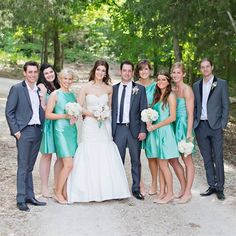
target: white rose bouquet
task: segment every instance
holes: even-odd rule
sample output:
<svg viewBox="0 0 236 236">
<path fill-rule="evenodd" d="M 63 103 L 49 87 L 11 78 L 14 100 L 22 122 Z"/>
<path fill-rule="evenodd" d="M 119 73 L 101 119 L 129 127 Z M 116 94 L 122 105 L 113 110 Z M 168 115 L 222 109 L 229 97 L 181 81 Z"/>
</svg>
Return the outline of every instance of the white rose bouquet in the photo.
<svg viewBox="0 0 236 236">
<path fill-rule="evenodd" d="M 194 145 L 192 141 L 181 140 L 178 144 L 178 148 L 179 152 L 183 154 L 184 156 L 185 157 L 186 157 L 192 153 L 193 151 Z"/>
<path fill-rule="evenodd" d="M 150 108 L 146 109 L 144 109 L 141 113 L 141 119 L 143 122 L 150 123 L 157 120 L 159 116 L 158 112 L 157 111 Z"/>
<path fill-rule="evenodd" d="M 81 112 L 82 112 L 82 108 L 79 103 L 74 102 L 70 102 L 65 105 L 65 110 L 68 115 L 72 116 L 72 118 L 70 120 L 70 124 L 74 124 L 78 118 Z"/>
<path fill-rule="evenodd" d="M 93 114 L 95 118 L 96 118 L 99 123 L 99 129 L 101 126 L 103 121 L 110 117 L 110 110 L 108 105 L 98 105 L 94 111 Z"/>
</svg>

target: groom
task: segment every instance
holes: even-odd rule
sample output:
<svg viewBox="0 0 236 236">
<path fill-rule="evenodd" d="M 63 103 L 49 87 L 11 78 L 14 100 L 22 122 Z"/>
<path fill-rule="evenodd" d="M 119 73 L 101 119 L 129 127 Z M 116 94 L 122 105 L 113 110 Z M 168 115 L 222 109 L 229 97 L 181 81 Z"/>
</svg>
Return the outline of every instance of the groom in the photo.
<svg viewBox="0 0 236 236">
<path fill-rule="evenodd" d="M 227 125 L 229 109 L 229 100 L 228 89 L 226 81 L 218 78 L 213 75 L 213 64 L 209 59 L 205 58 L 200 62 L 200 69 L 203 76 L 201 80 L 196 82 L 193 86 L 193 89 L 195 97 L 194 122 L 194 126 L 196 137 L 201 154 L 203 158 L 206 172 L 207 181 L 209 188 L 204 192 L 199 195 L 203 196 L 208 196 L 214 193 L 216 193 L 218 200 L 225 200 L 224 191 L 224 174 L 223 151 L 223 130 Z"/>
<path fill-rule="evenodd" d="M 28 211 L 30 210 L 26 203 L 38 206 L 46 205 L 46 203 L 38 201 L 35 197 L 34 193 L 32 173 L 39 150 L 42 133 L 42 126 L 44 119 L 44 112 L 40 104 L 38 89 L 36 85 L 38 77 L 38 63 L 31 61 L 25 63 L 23 72 L 25 80 L 11 87 L 7 100 L 5 113 L 11 134 L 16 138 L 17 152 L 17 161 L 18 165 L 17 170 L 17 206 L 20 211 Z"/>
<path fill-rule="evenodd" d="M 143 200 L 144 198 L 140 192 L 140 185 L 141 165 L 140 161 L 141 145 L 141 141 L 146 138 L 146 127 L 145 123 L 141 121 L 141 111 L 147 108 L 147 99 L 145 89 L 143 86 L 132 82 L 132 79 L 134 71 L 134 65 L 129 61 L 125 61 L 120 64 L 121 82 L 113 86 L 112 105 L 112 134 L 114 141 L 118 147 L 123 162 L 124 164 L 125 159 L 126 147 L 128 146 L 131 159 L 131 169 L 133 182 L 132 189 L 133 196 L 139 200 Z"/>
</svg>

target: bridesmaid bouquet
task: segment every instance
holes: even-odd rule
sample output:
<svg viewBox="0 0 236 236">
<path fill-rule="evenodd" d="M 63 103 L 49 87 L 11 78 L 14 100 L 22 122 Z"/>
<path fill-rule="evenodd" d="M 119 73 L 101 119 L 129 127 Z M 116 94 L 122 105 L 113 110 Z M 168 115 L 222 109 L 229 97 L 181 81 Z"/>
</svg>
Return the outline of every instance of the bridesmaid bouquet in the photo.
<svg viewBox="0 0 236 236">
<path fill-rule="evenodd" d="M 192 153 L 194 146 L 193 142 L 191 141 L 181 140 L 178 144 L 178 148 L 179 152 L 183 154 L 184 156 L 185 157 L 186 157 Z"/>
<path fill-rule="evenodd" d="M 79 103 L 74 102 L 70 102 L 65 105 L 65 109 L 66 113 L 72 116 L 72 118 L 70 120 L 70 124 L 74 124 L 78 118 L 82 110 L 82 108 Z"/>
<path fill-rule="evenodd" d="M 150 123 L 157 120 L 159 116 L 158 112 L 157 111 L 150 108 L 146 109 L 144 109 L 141 113 L 141 119 L 143 122 Z"/>
<path fill-rule="evenodd" d="M 101 126 L 103 121 L 107 119 L 109 116 L 110 118 L 110 111 L 109 106 L 105 105 L 100 105 L 98 106 L 97 106 L 93 113 L 94 117 L 96 118 L 99 123 L 99 129 Z"/>
</svg>

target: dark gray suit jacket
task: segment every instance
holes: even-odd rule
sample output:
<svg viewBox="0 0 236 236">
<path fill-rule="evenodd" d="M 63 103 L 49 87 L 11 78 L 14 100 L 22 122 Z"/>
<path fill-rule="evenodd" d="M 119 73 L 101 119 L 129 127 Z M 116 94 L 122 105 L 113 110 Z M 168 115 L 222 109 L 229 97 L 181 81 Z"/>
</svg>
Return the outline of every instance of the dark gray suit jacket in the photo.
<svg viewBox="0 0 236 236">
<path fill-rule="evenodd" d="M 26 83 L 27 82 L 23 81 L 11 87 L 7 100 L 5 113 L 8 124 L 10 129 L 11 135 L 13 135 L 19 131 L 23 130 L 28 124 L 31 118 L 32 118 L 33 112 L 31 103 Z M 45 118 L 44 117 L 44 111 L 40 104 L 39 109 L 39 116 L 41 124 L 43 124 Z"/>
<path fill-rule="evenodd" d="M 141 121 L 141 111 L 147 108 L 147 100 L 145 87 L 136 83 L 132 82 L 132 85 L 133 89 L 136 85 L 137 86 L 139 90 L 136 95 L 132 92 L 130 104 L 130 109 L 129 118 L 130 122 L 129 126 L 131 133 L 133 137 L 137 138 L 139 133 L 145 133 L 147 132 L 145 123 Z M 116 130 L 117 123 L 118 105 L 118 92 L 120 83 L 117 84 L 113 86 L 112 105 L 112 136 L 114 137 Z"/>
<path fill-rule="evenodd" d="M 228 120 L 229 108 L 229 98 L 227 82 L 224 80 L 214 77 L 213 82 L 216 86 L 211 88 L 207 103 L 207 111 L 208 121 L 211 128 L 214 129 L 225 128 L 227 124 Z M 202 93 L 203 95 L 202 89 L 203 79 L 200 80 L 194 83 L 193 88 L 195 99 L 194 106 L 195 104 L 194 111 L 194 128 L 196 128 L 199 124 L 201 115 L 202 107 Z"/>
</svg>

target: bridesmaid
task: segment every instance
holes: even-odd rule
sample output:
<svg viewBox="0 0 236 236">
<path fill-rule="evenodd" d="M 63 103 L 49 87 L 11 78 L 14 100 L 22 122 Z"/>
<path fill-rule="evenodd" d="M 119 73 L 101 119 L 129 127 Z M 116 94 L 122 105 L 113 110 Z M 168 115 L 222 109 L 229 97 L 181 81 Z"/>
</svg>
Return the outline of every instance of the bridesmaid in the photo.
<svg viewBox="0 0 236 236">
<path fill-rule="evenodd" d="M 70 172 L 71 172 L 73 165 L 73 157 L 77 148 L 77 129 L 75 124 L 71 125 L 69 120 L 74 118 L 65 113 L 65 105 L 70 102 L 76 102 L 76 98 L 74 94 L 69 90 L 73 82 L 73 73 L 66 69 L 61 71 L 59 75 L 59 79 L 61 88 L 55 91 L 50 95 L 48 103 L 46 109 L 46 118 L 54 121 L 54 138 L 57 157 L 61 159 L 62 163 L 62 167 L 59 173 L 57 184 L 55 191 L 55 200 L 62 204 L 67 204 L 66 188 L 66 182 Z"/>
<path fill-rule="evenodd" d="M 154 81 L 150 78 L 151 74 L 151 69 L 152 69 L 149 61 L 147 60 L 142 60 L 140 61 L 139 61 L 135 69 L 135 77 L 139 78 L 139 80 L 135 82 L 138 83 L 144 86 L 146 90 L 146 93 L 148 101 L 148 107 L 151 107 L 153 101 L 154 91 L 155 93 L 156 82 Z M 151 174 L 152 178 L 152 182 L 151 187 L 148 193 L 149 195 L 153 195 L 157 194 L 157 185 L 158 167 L 158 163 L 157 158 L 149 157 L 149 155 L 147 155 L 148 151 L 145 147 L 146 140 L 145 142 L 145 139 L 142 143 L 143 150 L 144 148 L 145 150 L 146 155 L 148 158 L 149 167 Z M 140 186 L 140 190 L 143 196 L 145 196 L 145 189 L 143 181 L 141 179 Z"/>
<path fill-rule="evenodd" d="M 154 201 L 155 203 L 164 204 L 169 202 L 173 200 L 174 196 L 173 191 L 173 177 L 169 165 L 169 160 L 170 160 L 179 156 L 179 154 L 174 132 L 173 125 L 172 125 L 176 118 L 176 99 L 175 95 L 171 90 L 171 79 L 168 73 L 164 72 L 159 72 L 157 79 L 156 91 L 155 89 L 153 104 L 152 108 L 157 111 L 159 115 L 158 120 L 151 124 L 147 124 L 147 128 L 150 133 L 147 137 L 147 141 L 150 157 L 154 157 L 158 158 L 160 169 L 160 179 L 164 178 L 164 181 L 160 181 L 160 194 Z"/>
<path fill-rule="evenodd" d="M 186 75 L 184 66 L 181 62 L 176 62 L 172 67 L 172 77 L 176 87 L 172 90 L 175 92 L 177 99 L 177 108 L 175 128 L 176 138 L 177 142 L 188 139 L 193 140 L 192 136 L 193 132 L 193 123 L 194 101 L 194 95 L 191 87 L 183 82 L 185 75 Z M 192 195 L 191 190 L 194 178 L 195 173 L 195 169 L 192 157 L 192 153 L 185 158 L 182 154 L 182 159 L 184 163 L 186 172 L 185 177 L 186 175 L 186 186 L 183 193 L 182 197 L 179 199 L 178 203 L 185 203 L 191 200 Z"/>
<path fill-rule="evenodd" d="M 50 169 L 52 158 L 52 154 L 55 153 L 55 148 L 53 134 L 53 125 L 52 120 L 48 120 L 46 119 L 44 123 L 43 134 L 41 144 L 40 151 L 42 155 L 40 159 L 39 167 L 39 171 L 41 182 L 41 190 L 43 197 L 51 197 L 49 193 L 48 184 Z M 60 88 L 56 72 L 53 67 L 49 64 L 42 64 L 40 68 L 39 78 L 37 84 L 40 89 L 40 93 L 41 105 L 45 111 L 49 95 L 55 90 Z M 58 172 L 60 168 L 60 163 L 57 159 L 54 165 L 54 184 L 56 187 L 56 181 L 58 177 Z"/>
</svg>

